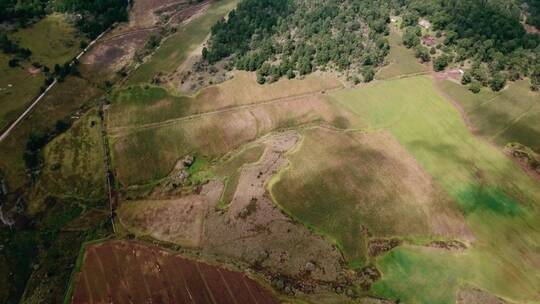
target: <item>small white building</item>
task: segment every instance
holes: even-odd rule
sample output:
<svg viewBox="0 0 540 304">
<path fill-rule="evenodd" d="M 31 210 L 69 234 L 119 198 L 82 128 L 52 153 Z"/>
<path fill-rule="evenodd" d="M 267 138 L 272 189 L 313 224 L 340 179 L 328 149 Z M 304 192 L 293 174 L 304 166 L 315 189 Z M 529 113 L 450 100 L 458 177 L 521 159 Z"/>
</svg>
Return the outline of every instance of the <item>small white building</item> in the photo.
<svg viewBox="0 0 540 304">
<path fill-rule="evenodd" d="M 424 28 L 427 29 L 431 28 L 431 24 L 427 19 L 421 18 L 419 21 L 419 25 Z"/>
</svg>

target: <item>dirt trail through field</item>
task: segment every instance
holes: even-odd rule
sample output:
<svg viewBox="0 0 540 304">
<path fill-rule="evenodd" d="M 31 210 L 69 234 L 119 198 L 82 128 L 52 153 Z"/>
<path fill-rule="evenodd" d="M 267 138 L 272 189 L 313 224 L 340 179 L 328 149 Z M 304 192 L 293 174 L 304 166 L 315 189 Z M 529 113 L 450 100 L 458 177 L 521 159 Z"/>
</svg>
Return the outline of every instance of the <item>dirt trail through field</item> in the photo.
<svg viewBox="0 0 540 304">
<path fill-rule="evenodd" d="M 172 125 L 181 122 L 219 114 L 255 108 L 257 107 L 285 102 L 296 101 L 302 101 L 307 97 L 312 97 L 325 95 L 325 94 L 342 89 L 342 86 L 322 91 L 318 90 L 312 92 L 271 99 L 259 102 L 234 106 L 206 112 L 198 113 L 177 118 L 167 120 L 159 122 L 128 126 L 116 127 L 110 128 L 109 132 L 111 137 L 120 137 L 144 130 L 158 128 L 165 126 Z"/>
</svg>

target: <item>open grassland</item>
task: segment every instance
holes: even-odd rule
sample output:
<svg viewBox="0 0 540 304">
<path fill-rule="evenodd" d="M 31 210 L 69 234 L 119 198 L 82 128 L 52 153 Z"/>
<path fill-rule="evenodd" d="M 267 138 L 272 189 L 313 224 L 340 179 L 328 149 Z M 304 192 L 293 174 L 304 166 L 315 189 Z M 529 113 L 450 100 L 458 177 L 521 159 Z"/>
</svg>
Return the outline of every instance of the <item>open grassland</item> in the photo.
<svg viewBox="0 0 540 304">
<path fill-rule="evenodd" d="M 171 95 L 165 88 L 149 86 L 130 86 L 115 92 L 112 104 L 108 111 L 108 125 L 113 128 L 160 122 L 198 113 L 202 113 L 252 104 L 270 102 L 285 98 L 292 98 L 296 96 L 319 93 L 323 91 L 342 87 L 342 83 L 333 78 L 314 75 L 308 76 L 304 79 L 288 80 L 284 79 L 272 84 L 261 86 L 256 83 L 255 74 L 243 72 L 236 72 L 233 79 L 224 83 L 204 89 L 193 97 Z"/>
<path fill-rule="evenodd" d="M 7 55 L 0 53 L 0 129 L 4 129 L 11 121 L 15 120 L 18 116 L 25 108 L 40 92 L 40 88 L 44 82 L 44 76 L 40 73 L 33 75 L 27 70 L 31 65 L 22 63 L 22 66 L 18 66 L 13 68 L 9 67 L 8 63 L 10 59 Z"/>
<path fill-rule="evenodd" d="M 80 50 L 80 43 L 85 39 L 71 24 L 67 22 L 64 15 L 60 14 L 53 14 L 48 16 L 27 28 L 20 29 L 11 35 L 11 38 L 18 42 L 20 47 L 27 48 L 32 51 L 32 55 L 31 60 L 42 64 L 52 69 L 55 64 L 63 64 L 74 58 Z"/>
<path fill-rule="evenodd" d="M 366 133 L 348 133 L 317 128 L 305 131 L 301 146 L 297 151 L 289 156 L 290 166 L 271 183 L 270 190 L 277 203 L 295 218 L 335 240 L 351 263 L 362 265 L 367 259 L 367 243 L 370 237 L 381 238 L 397 236 L 410 237 L 414 236 L 467 239 L 469 234 L 464 223 L 464 219 L 444 192 L 433 183 L 430 177 L 386 130 Z"/>
<path fill-rule="evenodd" d="M 42 207 L 43 201 L 50 195 L 76 201 L 88 201 L 93 202 L 106 200 L 105 167 L 103 156 L 103 149 L 99 119 L 97 111 L 93 110 L 75 122 L 69 130 L 54 139 L 44 150 L 44 167 L 32 198 L 30 208 L 32 213 Z"/>
<path fill-rule="evenodd" d="M 40 103 L 34 109 L 0 145 L 0 170 L 4 173 L 10 189 L 16 189 L 24 184 L 28 179 L 28 177 L 23 157 L 28 137 L 31 132 L 47 132 L 53 130 L 57 121 L 67 117 L 93 98 L 103 92 L 93 84 L 82 78 L 78 77 L 68 77 L 66 81 L 55 86 Z"/>
<path fill-rule="evenodd" d="M 86 249 L 80 273 L 78 274 L 72 300 L 73 303 L 101 302 L 113 301 L 122 304 L 126 298 L 135 302 L 176 303 L 275 303 L 279 302 L 272 292 L 254 280 L 239 272 L 188 259 L 154 246 L 148 246 L 139 243 L 123 241 L 110 241 L 100 244 L 91 245 Z"/>
<path fill-rule="evenodd" d="M 419 73 L 425 73 L 429 71 L 429 68 L 425 65 L 421 64 L 414 56 L 413 50 L 406 48 L 402 43 L 402 37 L 400 31 L 397 27 L 397 24 L 390 24 L 390 33 L 388 37 L 389 43 L 391 47 L 390 52 L 387 58 L 388 65 L 384 67 L 376 74 L 375 79 L 382 80 L 394 78 L 401 76 Z"/>
<path fill-rule="evenodd" d="M 540 102 L 540 93 L 531 91 L 527 80 L 522 80 L 511 83 L 507 88 L 500 92 L 496 93 L 488 90 L 484 90 L 478 95 L 472 93 L 464 86 L 447 80 L 439 83 L 439 88 L 462 107 L 472 124 L 474 129 L 481 135 L 486 137 L 492 140 L 501 146 L 505 146 L 508 142 L 518 142 L 528 146 L 540 153 Z"/>
<path fill-rule="evenodd" d="M 267 86 L 258 85 L 253 76 L 247 73 L 238 73 L 236 77 L 232 80 L 204 90 L 194 97 L 175 97 L 170 95 L 162 88 L 154 87 L 136 86 L 117 92 L 107 114 L 109 132 L 112 136 L 113 152 L 119 180 L 125 185 L 142 183 L 161 178 L 168 174 L 177 160 L 187 154 L 198 155 L 208 159 L 217 159 L 245 143 L 274 130 L 288 128 L 302 124 L 317 122 L 324 122 L 340 128 L 357 127 L 354 118 L 325 100 L 323 91 L 340 87 L 341 83 L 335 79 L 313 75 L 303 80 L 283 80 Z"/>
<path fill-rule="evenodd" d="M 214 24 L 236 6 L 238 0 L 224 0 L 212 2 L 204 14 L 196 17 L 184 26 L 178 27 L 178 31 L 164 41 L 149 60 L 142 64 L 129 78 L 129 83 L 134 84 L 144 82 L 149 82 L 159 73 L 169 73 L 174 71 L 187 57 L 190 53 L 203 43 Z"/>
<path fill-rule="evenodd" d="M 442 285 L 446 291 L 455 291 L 462 284 L 467 282 L 500 296 L 516 301 L 536 302 L 540 285 L 538 266 L 540 255 L 536 249 L 540 247 L 540 229 L 536 223 L 539 215 L 540 185 L 501 152 L 486 142 L 472 136 L 456 109 L 435 90 L 431 77 L 423 76 L 398 80 L 386 81 L 360 89 L 345 90 L 332 94 L 333 98 L 369 123 L 372 129 L 388 129 L 392 134 L 447 193 L 455 200 L 475 238 L 471 248 L 464 254 L 442 254 L 438 251 L 428 251 L 416 248 L 412 248 L 381 258 L 379 264 L 383 271 L 383 279 L 375 284 L 375 290 L 380 295 L 411 302 L 419 301 L 425 303 L 453 303 L 454 293 L 441 292 Z M 420 268 L 414 267 L 421 264 L 426 266 Z"/>
<path fill-rule="evenodd" d="M 309 123 L 323 123 L 337 125 L 351 125 L 346 113 L 326 102 L 318 95 L 289 100 L 273 104 L 260 105 L 223 112 L 217 112 L 202 116 L 190 117 L 161 125 L 144 126 L 139 128 L 123 131 L 115 135 L 113 145 L 114 162 L 116 166 L 119 179 L 124 185 L 136 184 L 164 177 L 172 168 L 177 160 L 188 154 L 201 156 L 208 159 L 216 159 L 237 148 L 242 145 L 274 130 L 285 129 Z"/>
</svg>

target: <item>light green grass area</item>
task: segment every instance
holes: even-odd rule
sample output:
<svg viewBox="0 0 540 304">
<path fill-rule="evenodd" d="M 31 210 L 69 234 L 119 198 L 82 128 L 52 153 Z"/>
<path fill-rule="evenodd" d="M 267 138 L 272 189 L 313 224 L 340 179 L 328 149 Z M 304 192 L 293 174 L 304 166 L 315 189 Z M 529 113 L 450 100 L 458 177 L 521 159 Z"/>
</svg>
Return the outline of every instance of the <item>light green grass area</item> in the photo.
<svg viewBox="0 0 540 304">
<path fill-rule="evenodd" d="M 540 285 L 540 272 L 534 263 L 540 258 L 540 226 L 536 223 L 539 215 L 540 184 L 526 174 L 500 151 L 486 142 L 471 135 L 456 109 L 435 90 L 431 76 L 420 76 L 406 79 L 387 81 L 363 88 L 340 91 L 332 94 L 335 100 L 369 122 L 372 128 L 388 129 L 457 203 L 465 215 L 467 222 L 476 239 L 472 248 L 467 251 L 467 258 L 457 255 L 441 262 L 440 254 L 418 249 L 409 250 L 382 258 L 379 264 L 386 275 L 375 286 L 375 290 L 379 295 L 399 298 L 407 303 L 453 303 L 453 295 L 441 297 L 441 286 L 450 291 L 457 289 L 462 282 L 467 282 L 500 296 L 517 301 L 535 301 Z M 421 270 L 414 267 L 407 267 L 408 263 L 416 264 L 431 261 L 436 265 L 427 269 L 425 274 L 414 275 Z M 418 280 L 410 280 L 411 276 L 423 278 Z"/>
<path fill-rule="evenodd" d="M 482 135 L 495 141 L 498 145 L 503 146 L 510 142 L 518 142 L 528 146 L 540 153 L 540 93 L 531 91 L 527 79 L 511 83 L 505 90 L 495 93 L 489 90 L 484 90 L 478 95 L 471 93 L 466 87 L 450 81 L 445 81 L 440 83 L 440 87 L 443 92 L 448 95 L 461 105 L 477 131 Z"/>
<path fill-rule="evenodd" d="M 52 195 L 77 201 L 94 202 L 106 199 L 106 186 L 105 169 L 99 117 L 96 111 L 92 110 L 91 112 L 82 117 L 67 131 L 56 138 L 44 148 L 44 168 L 33 196 L 31 210 L 39 210 L 43 201 L 47 196 Z"/>
<path fill-rule="evenodd" d="M 214 170 L 217 176 L 225 179 L 225 186 L 218 207 L 223 208 L 227 207 L 233 198 L 235 192 L 239 181 L 242 165 L 257 162 L 264 152 L 264 146 L 257 144 L 255 145 L 250 145 L 236 154 L 227 159 L 224 159 Z"/>
<path fill-rule="evenodd" d="M 113 96 L 113 103 L 108 112 L 108 126 L 127 126 L 164 121 L 170 119 L 181 117 L 187 114 L 193 101 L 193 98 L 172 96 L 164 88 L 149 86 L 130 86 L 126 88 L 118 91 Z"/>
<path fill-rule="evenodd" d="M 44 83 L 45 77 L 40 73 L 36 75 L 31 75 L 28 70 L 30 64 L 21 63 L 22 66 L 11 68 L 8 64 L 10 57 L 0 52 L 0 129 L 5 128 L 10 122 L 14 120 L 23 112 L 26 107 L 40 92 L 40 88 Z"/>
<path fill-rule="evenodd" d="M 143 64 L 130 76 L 129 81 L 132 84 L 144 82 L 149 82 L 153 77 L 159 73 L 169 73 L 174 71 L 188 56 L 192 52 L 204 41 L 214 24 L 236 6 L 238 0 L 222 0 L 211 3 L 208 9 L 203 15 L 198 17 L 184 26 L 180 27 L 176 33 L 166 39 L 151 58 Z"/>
<path fill-rule="evenodd" d="M 17 42 L 20 47 L 27 48 L 32 51 L 31 61 L 38 62 L 52 69 L 55 64 L 63 64 L 70 61 L 80 52 L 80 43 L 85 38 L 67 21 L 65 16 L 61 14 L 53 14 L 46 17 L 27 28 L 23 28 L 18 30 L 11 35 L 11 38 Z"/>
<path fill-rule="evenodd" d="M 407 49 L 402 43 L 402 37 L 399 30 L 395 24 L 391 24 L 390 27 L 390 33 L 388 37 L 389 43 L 391 47 L 387 60 L 389 64 L 381 69 L 376 75 L 374 79 L 381 80 L 395 78 L 401 76 L 428 72 L 429 70 L 428 66 L 422 64 L 414 57 L 414 53 L 412 49 Z"/>
</svg>

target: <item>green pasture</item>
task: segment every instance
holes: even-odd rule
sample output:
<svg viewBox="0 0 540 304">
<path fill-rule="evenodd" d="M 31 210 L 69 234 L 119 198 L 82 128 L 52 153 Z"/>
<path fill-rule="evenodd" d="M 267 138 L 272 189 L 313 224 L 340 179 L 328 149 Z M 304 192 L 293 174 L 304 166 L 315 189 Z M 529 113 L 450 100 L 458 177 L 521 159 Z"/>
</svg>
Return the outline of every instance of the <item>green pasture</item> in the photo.
<svg viewBox="0 0 540 304">
<path fill-rule="evenodd" d="M 30 49 L 32 52 L 31 60 L 47 66 L 52 70 L 55 64 L 63 64 L 70 61 L 80 52 L 80 44 L 85 38 L 78 32 L 76 28 L 67 21 L 65 15 L 59 14 L 52 14 L 26 28 L 22 28 L 13 33 L 10 38 L 17 41 L 20 47 Z"/>
<path fill-rule="evenodd" d="M 407 267 L 407 263 L 439 262 L 441 253 L 421 250 L 414 248 L 381 258 L 379 264 L 386 275 L 375 286 L 375 291 L 380 295 L 401 299 L 408 303 L 453 303 L 453 294 L 446 296 L 441 295 L 440 287 L 444 285 L 449 292 L 457 289 L 463 282 L 467 282 L 500 296 L 519 301 L 531 301 L 536 298 L 540 283 L 540 273 L 534 265 L 534 261 L 540 258 L 540 227 L 536 224 L 538 216 L 538 203 L 540 199 L 540 184 L 525 173 L 499 150 L 485 141 L 473 136 L 467 128 L 459 113 L 450 103 L 437 93 L 430 76 L 421 76 L 383 82 L 360 89 L 351 89 L 332 93 L 332 98 L 368 122 L 372 129 L 388 129 L 446 192 L 456 201 L 476 239 L 467 254 L 469 259 L 457 255 L 442 262 L 444 267 L 428 267 L 425 274 L 415 275 L 421 279 L 410 281 L 410 277 L 423 270 L 413 267 Z"/>
<path fill-rule="evenodd" d="M 44 83 L 44 76 L 40 73 L 36 75 L 31 75 L 28 70 L 31 64 L 21 63 L 21 66 L 13 67 L 9 67 L 8 63 L 10 59 L 10 57 L 0 52 L 0 129 L 5 128 L 21 114 L 29 103 L 40 93 L 40 88 Z"/>
<path fill-rule="evenodd" d="M 461 105 L 474 127 L 480 135 L 484 136 L 492 140 L 502 147 L 511 142 L 518 142 L 528 146 L 540 153 L 540 107 L 540 93 L 531 91 L 527 80 L 518 80 L 520 81 L 510 83 L 507 88 L 499 92 L 495 93 L 489 90 L 484 90 L 479 94 L 474 94 L 468 90 L 465 86 L 449 81 L 445 81 L 440 84 L 440 89 Z"/>
</svg>

